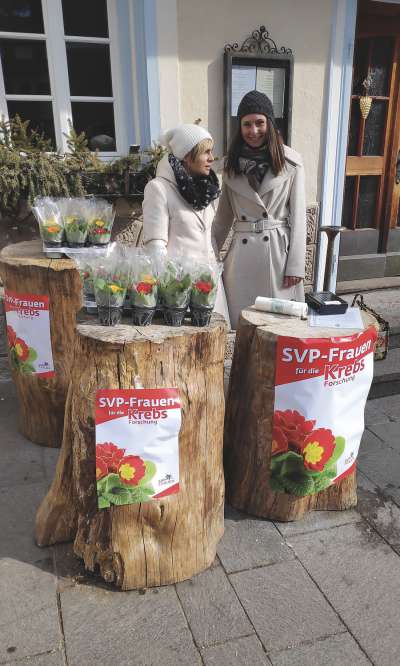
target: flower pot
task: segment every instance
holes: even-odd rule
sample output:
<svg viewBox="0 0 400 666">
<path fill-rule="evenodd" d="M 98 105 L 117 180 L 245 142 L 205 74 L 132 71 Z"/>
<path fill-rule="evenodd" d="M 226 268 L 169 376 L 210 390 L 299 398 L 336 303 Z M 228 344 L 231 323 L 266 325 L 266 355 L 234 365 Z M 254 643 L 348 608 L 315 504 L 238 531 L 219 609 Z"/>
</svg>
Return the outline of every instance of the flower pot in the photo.
<svg viewBox="0 0 400 666">
<path fill-rule="evenodd" d="M 187 308 L 177 308 L 165 306 L 163 310 L 164 321 L 166 325 L 173 326 L 181 326 L 185 317 Z"/>
<path fill-rule="evenodd" d="M 132 321 L 133 325 L 144 326 L 149 326 L 152 322 L 155 311 L 155 308 L 149 308 L 137 306 L 132 306 Z"/>
<path fill-rule="evenodd" d="M 212 306 L 198 306 L 196 307 L 192 305 L 190 307 L 191 319 L 192 325 L 195 326 L 200 327 L 209 325 L 213 308 Z"/>
<path fill-rule="evenodd" d="M 122 307 L 102 306 L 97 306 L 98 315 L 99 323 L 106 326 L 113 326 L 117 325 L 121 322 L 122 316 Z"/>
</svg>

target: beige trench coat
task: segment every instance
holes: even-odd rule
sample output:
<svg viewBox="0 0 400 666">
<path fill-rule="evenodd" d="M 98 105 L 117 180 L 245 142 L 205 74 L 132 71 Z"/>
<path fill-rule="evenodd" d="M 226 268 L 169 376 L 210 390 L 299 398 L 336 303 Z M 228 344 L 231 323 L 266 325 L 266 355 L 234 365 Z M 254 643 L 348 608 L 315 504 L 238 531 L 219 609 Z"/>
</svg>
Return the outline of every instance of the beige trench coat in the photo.
<svg viewBox="0 0 400 666">
<path fill-rule="evenodd" d="M 170 255 L 181 254 L 196 261 L 212 262 L 216 260 L 216 247 L 212 237 L 212 226 L 217 206 L 216 201 L 212 202 L 204 209 L 200 211 L 195 211 L 180 194 L 176 184 L 176 180 L 166 154 L 159 163 L 155 178 L 146 185 L 144 193 L 143 210 L 143 226 L 144 246 L 152 240 L 163 241 Z M 228 310 L 222 281 L 221 279 L 214 310 L 223 315 L 229 324 Z"/>
<path fill-rule="evenodd" d="M 267 172 L 257 193 L 250 185 L 246 176 L 242 175 L 232 177 L 225 174 L 222 192 L 213 228 L 218 249 L 220 251 L 233 223 L 234 233 L 231 245 L 225 260 L 223 277 L 232 328 L 236 327 L 241 310 L 253 304 L 257 296 L 265 296 L 305 301 L 303 283 L 289 288 L 283 288 L 283 276 L 293 276 L 304 277 L 305 269 L 306 227 L 306 217 L 304 179 L 304 170 L 300 155 L 285 145 L 286 168 L 276 177 L 271 170 Z"/>
</svg>

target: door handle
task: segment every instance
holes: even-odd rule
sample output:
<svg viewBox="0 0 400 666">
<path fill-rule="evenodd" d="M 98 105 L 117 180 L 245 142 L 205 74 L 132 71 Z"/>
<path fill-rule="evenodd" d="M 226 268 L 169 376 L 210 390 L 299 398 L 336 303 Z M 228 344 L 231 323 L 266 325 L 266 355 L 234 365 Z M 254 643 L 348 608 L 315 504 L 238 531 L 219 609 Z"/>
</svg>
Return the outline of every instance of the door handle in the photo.
<svg viewBox="0 0 400 666">
<path fill-rule="evenodd" d="M 399 150 L 396 163 L 396 173 L 395 180 L 396 184 L 400 184 L 400 150 Z"/>
</svg>

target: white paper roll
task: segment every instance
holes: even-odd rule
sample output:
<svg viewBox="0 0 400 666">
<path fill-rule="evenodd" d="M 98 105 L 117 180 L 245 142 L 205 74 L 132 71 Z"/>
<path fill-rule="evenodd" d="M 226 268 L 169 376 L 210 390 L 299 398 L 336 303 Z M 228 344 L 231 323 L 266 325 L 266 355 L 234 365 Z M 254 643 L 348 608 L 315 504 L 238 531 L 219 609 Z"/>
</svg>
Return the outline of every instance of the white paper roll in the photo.
<svg viewBox="0 0 400 666">
<path fill-rule="evenodd" d="M 306 303 L 287 300 L 283 299 L 263 297 L 257 297 L 255 301 L 254 307 L 258 310 L 300 317 L 305 319 L 307 317 L 308 307 Z"/>
</svg>

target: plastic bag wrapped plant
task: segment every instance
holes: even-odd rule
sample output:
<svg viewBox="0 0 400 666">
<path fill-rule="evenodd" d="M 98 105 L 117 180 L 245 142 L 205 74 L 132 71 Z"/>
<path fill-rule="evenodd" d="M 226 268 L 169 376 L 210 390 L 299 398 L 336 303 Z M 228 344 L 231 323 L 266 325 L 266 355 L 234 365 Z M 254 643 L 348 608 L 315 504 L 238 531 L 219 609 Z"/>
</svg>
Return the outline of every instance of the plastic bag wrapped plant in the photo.
<svg viewBox="0 0 400 666">
<path fill-rule="evenodd" d="M 88 247 L 88 252 L 84 251 L 79 254 L 76 253 L 68 255 L 76 264 L 82 281 L 83 289 L 83 300 L 86 310 L 90 314 L 95 314 L 97 310 L 95 299 L 93 279 L 93 271 L 92 267 L 93 261 L 93 256 Z"/>
<path fill-rule="evenodd" d="M 127 257 L 129 261 L 131 273 L 130 290 L 130 300 L 132 308 L 132 320 L 133 324 L 142 326 L 151 324 L 156 308 L 158 300 L 158 278 L 154 258 L 138 248 L 127 249 Z"/>
<path fill-rule="evenodd" d="M 119 245 L 113 243 L 106 254 L 100 256 L 93 251 L 93 256 L 89 264 L 92 270 L 93 282 L 95 298 L 98 311 L 99 322 L 104 325 L 112 326 L 120 323 L 122 316 L 122 312 L 128 286 L 130 279 L 130 268 Z M 90 253 L 90 247 L 87 252 Z"/>
<path fill-rule="evenodd" d="M 111 237 L 111 233 L 115 215 L 115 211 L 113 205 L 102 199 L 94 199 L 89 202 L 90 215 L 88 229 L 88 240 L 90 245 L 97 246 L 103 246 L 109 244 Z"/>
<path fill-rule="evenodd" d="M 32 207 L 32 211 L 39 224 L 40 234 L 43 242 L 46 247 L 61 247 L 63 242 L 64 228 L 63 220 L 58 206 L 55 200 L 49 197 L 37 197 L 34 202 L 34 206 Z"/>
<path fill-rule="evenodd" d="M 91 200 L 87 200 L 83 198 L 72 198 L 68 199 L 60 199 L 58 203 L 64 223 L 66 242 L 69 247 L 84 247 L 88 234 L 89 223 L 91 207 Z"/>
<path fill-rule="evenodd" d="M 165 323 L 169 325 L 176 326 L 181 326 L 189 303 L 192 283 L 192 277 L 187 258 L 176 256 L 165 258 L 164 268 L 161 275 L 159 288 Z"/>
<path fill-rule="evenodd" d="M 209 324 L 213 308 L 216 300 L 219 280 L 222 272 L 223 267 L 223 263 L 206 263 L 202 264 L 198 263 L 193 272 L 193 281 L 190 299 L 190 307 L 192 324 L 196 326 L 205 326 Z"/>
</svg>

